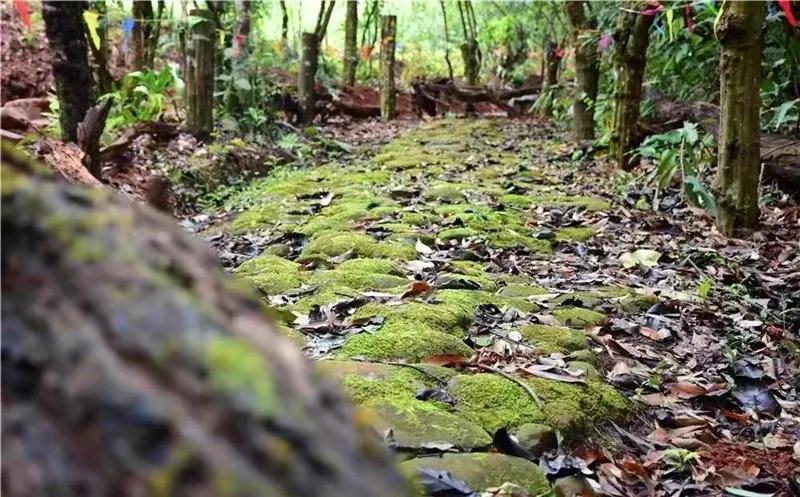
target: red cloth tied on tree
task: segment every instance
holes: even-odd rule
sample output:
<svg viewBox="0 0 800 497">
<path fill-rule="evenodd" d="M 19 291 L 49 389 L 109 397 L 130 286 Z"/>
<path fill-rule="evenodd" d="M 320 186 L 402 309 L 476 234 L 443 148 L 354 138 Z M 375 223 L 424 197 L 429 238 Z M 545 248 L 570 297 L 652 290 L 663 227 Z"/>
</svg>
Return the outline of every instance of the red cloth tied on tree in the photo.
<svg viewBox="0 0 800 497">
<path fill-rule="evenodd" d="M 562 59 L 564 57 L 565 53 L 564 49 L 560 47 L 556 47 L 553 52 L 554 56 L 558 59 Z"/>
<path fill-rule="evenodd" d="M 21 19 L 22 22 L 30 32 L 32 25 L 28 9 L 28 5 L 26 0 L 14 0 L 14 6 Z"/>
<path fill-rule="evenodd" d="M 641 11 L 641 15 L 649 16 L 653 16 L 660 12 L 664 10 L 664 6 L 657 2 L 654 3 L 650 5 L 653 5 Z"/>
<path fill-rule="evenodd" d="M 686 28 L 689 33 L 693 33 L 694 28 L 694 24 L 692 16 L 692 10 L 689 2 L 685 2 L 684 7 L 684 17 Z"/>
<path fill-rule="evenodd" d="M 778 0 L 778 4 L 783 11 L 786 17 L 787 22 L 793 27 L 797 26 L 798 22 L 794 15 L 792 11 L 791 4 L 790 0 Z"/>
</svg>

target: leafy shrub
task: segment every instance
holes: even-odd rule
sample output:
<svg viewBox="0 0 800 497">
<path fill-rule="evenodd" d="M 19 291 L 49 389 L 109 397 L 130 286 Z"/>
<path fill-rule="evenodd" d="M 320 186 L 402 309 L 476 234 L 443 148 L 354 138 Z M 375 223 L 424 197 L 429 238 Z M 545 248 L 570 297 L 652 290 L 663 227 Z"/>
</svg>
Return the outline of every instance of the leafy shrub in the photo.
<svg viewBox="0 0 800 497">
<path fill-rule="evenodd" d="M 147 70 L 131 72 L 124 76 L 119 89 L 104 96 L 100 99 L 113 99 L 114 103 L 106 123 L 106 130 L 110 131 L 133 124 L 158 120 L 162 115 L 166 107 L 168 97 L 174 98 L 179 91 L 183 89 L 183 82 L 177 74 L 177 69 L 169 65 L 158 71 Z"/>
<path fill-rule="evenodd" d="M 685 122 L 683 127 L 648 137 L 636 151 L 641 157 L 653 159 L 657 167 L 647 176 L 646 182 L 655 183 L 656 191 L 653 207 L 657 208 L 659 193 L 669 186 L 676 174 L 680 173 L 681 192 L 690 204 L 704 209 L 711 214 L 715 214 L 716 206 L 713 196 L 699 178 L 703 165 L 713 162 L 713 135 L 705 134 L 701 137 L 695 123 Z"/>
</svg>

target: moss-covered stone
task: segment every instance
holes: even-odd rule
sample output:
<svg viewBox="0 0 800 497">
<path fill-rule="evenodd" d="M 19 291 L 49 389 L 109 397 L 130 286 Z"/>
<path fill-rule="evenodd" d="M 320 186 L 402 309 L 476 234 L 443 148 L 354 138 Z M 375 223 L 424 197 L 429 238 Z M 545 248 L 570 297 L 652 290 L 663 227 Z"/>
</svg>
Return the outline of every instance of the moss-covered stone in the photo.
<svg viewBox="0 0 800 497">
<path fill-rule="evenodd" d="M 414 323 L 404 320 L 387 320 L 379 330 L 373 334 L 362 333 L 354 336 L 349 339 L 336 355 L 337 358 L 345 359 L 356 357 L 362 357 L 379 360 L 403 360 L 409 362 L 418 362 L 428 357 L 437 355 L 450 354 L 468 357 L 474 353 L 460 338 L 436 329 L 424 323 Z"/>
<path fill-rule="evenodd" d="M 566 353 L 587 348 L 587 338 L 583 331 L 568 328 L 535 324 L 522 327 L 519 331 L 525 340 L 535 345 L 537 350 L 545 354 L 550 354 L 556 352 Z"/>
<path fill-rule="evenodd" d="M 532 496 L 546 495 L 550 488 L 547 478 L 541 469 L 534 463 L 525 459 L 496 453 L 473 453 L 471 454 L 444 454 L 441 458 L 428 457 L 409 460 L 400 464 L 400 470 L 411 478 L 416 477 L 417 468 L 430 468 L 449 472 L 454 478 L 465 481 L 470 487 L 479 492 L 494 487 L 498 487 L 508 482 L 517 484 L 528 492 Z M 419 495 L 425 495 L 418 488 Z"/>
<path fill-rule="evenodd" d="M 550 242 L 546 240 L 542 240 L 532 237 L 529 233 L 516 231 L 510 229 L 487 235 L 487 242 L 491 247 L 499 249 L 515 249 L 526 248 L 532 252 L 537 253 L 550 253 L 552 250 Z"/>
<path fill-rule="evenodd" d="M 380 243 L 365 233 L 333 231 L 321 233 L 313 238 L 304 248 L 300 256 L 299 260 L 310 259 L 320 256 L 329 257 L 338 256 L 352 250 L 356 257 L 377 258 L 384 258 L 396 260 L 407 260 L 415 257 L 416 253 L 413 246 L 409 244 L 389 243 Z"/>
<path fill-rule="evenodd" d="M 264 254 L 243 263 L 234 271 L 236 275 L 250 282 L 258 289 L 264 293 L 270 295 L 280 294 L 292 289 L 300 287 L 304 282 L 306 275 L 302 272 L 299 264 L 274 255 Z"/>
<path fill-rule="evenodd" d="M 587 309 L 575 307 L 566 307 L 553 310 L 552 315 L 560 322 L 566 326 L 581 328 L 589 326 L 593 326 L 601 323 L 607 319 L 605 314 L 595 311 Z"/>
<path fill-rule="evenodd" d="M 231 398 L 234 402 L 241 403 L 262 416 L 266 417 L 273 413 L 276 408 L 277 401 L 272 380 L 270 376 L 270 368 L 262 354 L 244 342 L 233 338 L 224 338 L 218 337 L 207 343 L 207 362 L 209 370 L 209 381 L 213 389 L 221 394 Z"/>
<path fill-rule="evenodd" d="M 471 324 L 474 314 L 466 311 L 462 307 L 443 303 L 439 304 L 430 304 L 418 302 L 409 302 L 402 305 L 390 305 L 371 303 L 360 308 L 353 316 L 354 320 L 367 318 L 373 316 L 383 316 L 386 322 L 398 323 L 402 321 L 406 322 L 412 327 L 421 323 L 439 331 L 458 336 L 463 336 L 463 330 Z"/>
<path fill-rule="evenodd" d="M 449 267 L 452 272 L 472 276 L 486 278 L 490 278 L 490 276 L 487 272 L 484 266 L 480 263 L 472 261 L 457 260 L 449 262 Z"/>
<path fill-rule="evenodd" d="M 436 235 L 437 238 L 443 241 L 456 240 L 462 240 L 470 237 L 474 237 L 478 235 L 478 233 L 476 230 L 469 228 L 450 228 L 439 231 Z"/>
<path fill-rule="evenodd" d="M 384 274 L 366 271 L 352 270 L 338 268 L 333 270 L 318 270 L 308 278 L 308 284 L 322 288 L 331 287 L 342 287 L 365 290 L 381 290 L 402 287 L 408 284 L 408 280 L 406 278 L 389 274 Z"/>
<path fill-rule="evenodd" d="M 596 229 L 589 227 L 564 227 L 556 231 L 555 238 L 557 241 L 561 241 L 584 242 L 592 238 L 596 235 Z"/>
<path fill-rule="evenodd" d="M 499 290 L 499 294 L 506 297 L 512 297 L 525 298 L 533 296 L 547 294 L 548 290 L 537 285 L 527 285 L 511 284 L 505 286 Z"/>
<path fill-rule="evenodd" d="M 404 276 L 405 272 L 399 263 L 394 261 L 385 259 L 365 258 L 359 258 L 345 261 L 339 264 L 336 269 L 342 271 L 393 275 L 398 276 Z"/>
</svg>

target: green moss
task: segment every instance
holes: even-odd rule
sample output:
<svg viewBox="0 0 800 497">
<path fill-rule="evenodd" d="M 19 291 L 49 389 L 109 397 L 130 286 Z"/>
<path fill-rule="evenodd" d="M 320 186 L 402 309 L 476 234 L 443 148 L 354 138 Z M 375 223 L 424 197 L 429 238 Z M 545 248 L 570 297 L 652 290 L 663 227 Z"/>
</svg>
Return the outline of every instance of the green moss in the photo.
<svg viewBox="0 0 800 497">
<path fill-rule="evenodd" d="M 360 308 L 353 316 L 354 320 L 377 316 L 384 316 L 387 324 L 391 322 L 395 323 L 403 321 L 410 327 L 422 324 L 443 332 L 461 337 L 464 329 L 471 324 L 474 313 L 466 313 L 461 307 L 444 304 L 429 304 L 418 302 L 410 302 L 399 306 L 371 303 Z"/>
<path fill-rule="evenodd" d="M 207 343 L 207 360 L 209 371 L 209 381 L 213 389 L 237 402 L 247 406 L 260 416 L 267 417 L 274 412 L 276 402 L 274 389 L 269 367 L 264 357 L 254 348 L 237 339 L 224 337 L 215 337 Z"/>
<path fill-rule="evenodd" d="M 448 391 L 458 402 L 457 410 L 467 418 L 478 424 L 491 433 L 502 427 L 510 428 L 528 422 L 540 422 L 544 420 L 544 415 L 526 391 L 516 383 L 499 375 L 487 373 L 470 374 L 464 374 L 454 377 L 449 384 Z"/>
<path fill-rule="evenodd" d="M 515 484 L 523 488 L 527 495 L 534 497 L 550 495 L 550 485 L 543 471 L 534 463 L 526 459 L 498 453 L 469 453 L 453 454 L 449 453 L 439 457 L 427 457 L 409 460 L 400 464 L 400 471 L 411 479 L 418 478 L 417 472 L 419 468 L 431 468 L 448 472 L 456 479 L 465 481 L 471 488 L 480 492 L 490 488 L 497 488 L 508 482 Z M 427 495 L 419 484 L 416 495 Z M 505 493 L 497 495 L 512 495 Z"/>
<path fill-rule="evenodd" d="M 555 304 L 561 305 L 566 303 L 578 307 L 590 308 L 599 305 L 603 300 L 603 295 L 595 291 L 579 291 L 577 292 L 565 293 L 557 296 L 551 301 Z"/>
<path fill-rule="evenodd" d="M 543 194 L 537 196 L 532 199 L 536 205 L 551 206 L 572 206 L 584 209 L 588 211 L 604 211 L 610 209 L 610 202 L 596 197 L 560 195 L 554 194 Z"/>
<path fill-rule="evenodd" d="M 501 249 L 513 249 L 526 248 L 535 253 L 550 253 L 552 250 L 550 242 L 546 240 L 537 239 L 527 234 L 525 234 L 509 229 L 487 236 L 487 243 L 494 248 Z"/>
<path fill-rule="evenodd" d="M 500 289 L 499 294 L 508 297 L 513 297 L 526 298 L 531 296 L 547 294 L 548 290 L 537 285 L 530 285 L 510 284 Z"/>
<path fill-rule="evenodd" d="M 476 308 L 482 304 L 493 304 L 499 307 L 512 307 L 524 312 L 534 312 L 540 308 L 537 305 L 522 299 L 502 296 L 479 290 L 441 290 L 436 293 L 436 298 L 440 301 L 450 305 L 457 306 L 462 312 L 467 313 L 473 317 Z"/>
<path fill-rule="evenodd" d="M 567 326 L 582 328 L 599 324 L 606 320 L 606 315 L 602 313 L 587 309 L 575 307 L 567 307 L 554 310 L 552 314 L 558 321 Z"/>
<path fill-rule="evenodd" d="M 374 371 L 370 363 L 363 363 L 368 365 L 363 371 L 344 375 L 341 382 L 345 390 L 357 404 L 378 403 L 392 400 L 400 404 L 410 404 L 419 402 L 415 397 L 417 391 L 428 386 L 425 376 L 409 368 L 389 366 Z M 433 403 L 423 403 L 430 409 L 437 410 L 438 406 Z M 349 362 L 335 361 L 330 362 L 347 365 L 347 369 L 352 370 Z"/>
<path fill-rule="evenodd" d="M 277 327 L 279 332 L 286 337 L 293 343 L 297 346 L 302 348 L 307 345 L 308 340 L 304 334 L 287 326 L 282 324 L 278 324 Z"/>
<path fill-rule="evenodd" d="M 480 263 L 472 261 L 465 261 L 460 260 L 456 261 L 451 261 L 448 266 L 451 268 L 452 272 L 472 276 L 484 278 L 490 277 L 483 265 Z"/>
<path fill-rule="evenodd" d="M 338 268 L 334 270 L 317 270 L 308 280 L 309 284 L 320 288 L 335 287 L 343 287 L 355 289 L 390 289 L 407 285 L 410 282 L 405 278 L 398 276 L 365 271 L 350 270 Z"/>
<path fill-rule="evenodd" d="M 325 287 L 316 291 L 311 295 L 304 297 L 297 301 L 294 305 L 288 306 L 288 309 L 302 314 L 308 314 L 314 306 L 321 306 L 331 304 L 343 300 L 351 299 L 360 295 L 360 292 L 350 288 L 344 287 Z"/>
<path fill-rule="evenodd" d="M 245 262 L 233 271 L 236 275 L 250 282 L 263 293 L 270 295 L 276 295 L 301 286 L 305 279 L 305 274 L 300 271 L 300 265 L 277 256 L 268 254 L 264 254 Z"/>
<path fill-rule="evenodd" d="M 479 235 L 474 229 L 468 228 L 450 228 L 439 231 L 436 235 L 438 239 L 445 241 L 454 240 L 462 240 L 469 237 L 473 237 Z"/>
<path fill-rule="evenodd" d="M 508 212 L 495 210 L 489 207 L 464 203 L 460 204 L 443 205 L 435 208 L 433 212 L 444 216 L 444 220 L 451 222 L 457 219 L 464 223 L 464 227 L 483 232 L 488 231 L 498 231 L 510 228 L 521 227 L 523 222 L 517 214 Z"/>
<path fill-rule="evenodd" d="M 434 221 L 435 217 L 429 213 L 423 212 L 406 212 L 401 215 L 401 221 L 409 225 L 416 226 L 426 226 L 430 224 Z"/>
<path fill-rule="evenodd" d="M 550 354 L 556 352 L 568 352 L 587 348 L 587 338 L 583 331 L 563 327 L 559 327 L 535 324 L 533 325 L 524 326 L 519 330 L 525 340 L 534 344 L 538 350 L 545 354 Z"/>
<path fill-rule="evenodd" d="M 403 360 L 411 362 L 418 362 L 430 356 L 446 354 L 452 354 L 468 357 L 473 353 L 472 349 L 465 345 L 461 339 L 433 328 L 423 323 L 411 323 L 405 320 L 385 322 L 379 331 L 373 334 L 358 334 L 349 339 L 336 355 L 337 358 L 344 359 L 362 356 L 370 359 L 387 360 Z"/>
<path fill-rule="evenodd" d="M 589 227 L 565 227 L 557 230 L 555 239 L 558 241 L 565 241 L 584 242 L 592 238 L 596 235 L 596 229 Z"/>
<path fill-rule="evenodd" d="M 461 201 L 465 199 L 464 191 L 472 189 L 472 186 L 464 183 L 436 183 L 427 189 L 425 196 L 428 199 L 441 199 L 453 202 L 456 201 Z"/>
<path fill-rule="evenodd" d="M 398 276 L 404 276 L 405 272 L 399 264 L 391 260 L 370 258 L 359 258 L 345 261 L 339 264 L 336 269 L 342 271 L 352 271 L 366 273 L 386 274 Z"/>
<path fill-rule="evenodd" d="M 527 208 L 531 206 L 533 202 L 533 198 L 531 196 L 514 194 L 506 194 L 498 198 L 498 202 L 503 205 L 509 207 L 523 209 Z"/>
<path fill-rule="evenodd" d="M 383 258 L 405 260 L 414 258 L 416 254 L 413 246 L 409 244 L 389 243 L 379 243 L 367 234 L 352 232 L 334 232 L 322 232 L 310 240 L 301 253 L 300 260 L 309 260 L 318 257 L 329 257 L 341 255 L 348 251 L 352 250 L 357 257 L 374 258 Z"/>
</svg>

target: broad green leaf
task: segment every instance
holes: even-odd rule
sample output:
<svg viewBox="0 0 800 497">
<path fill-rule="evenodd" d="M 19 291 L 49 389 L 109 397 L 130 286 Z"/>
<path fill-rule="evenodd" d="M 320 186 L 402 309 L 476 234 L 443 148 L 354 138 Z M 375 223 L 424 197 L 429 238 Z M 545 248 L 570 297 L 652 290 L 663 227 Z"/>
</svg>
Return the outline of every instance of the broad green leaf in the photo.
<svg viewBox="0 0 800 497">
<path fill-rule="evenodd" d="M 100 38 L 97 31 L 98 25 L 99 14 L 94 11 L 83 11 L 83 17 L 86 23 L 93 45 L 98 49 L 100 48 Z"/>
<path fill-rule="evenodd" d="M 631 268 L 638 265 L 649 268 L 656 266 L 661 255 L 659 252 L 647 249 L 639 249 L 633 252 L 629 252 L 624 254 L 619 258 L 624 268 Z"/>
<path fill-rule="evenodd" d="M 673 7 L 669 7 L 671 8 L 666 9 L 665 13 L 666 21 L 668 29 L 669 37 L 670 42 L 674 41 L 674 29 L 673 22 L 674 14 Z"/>
</svg>

